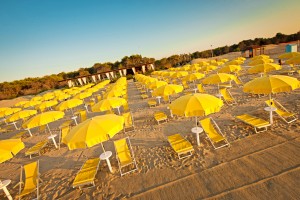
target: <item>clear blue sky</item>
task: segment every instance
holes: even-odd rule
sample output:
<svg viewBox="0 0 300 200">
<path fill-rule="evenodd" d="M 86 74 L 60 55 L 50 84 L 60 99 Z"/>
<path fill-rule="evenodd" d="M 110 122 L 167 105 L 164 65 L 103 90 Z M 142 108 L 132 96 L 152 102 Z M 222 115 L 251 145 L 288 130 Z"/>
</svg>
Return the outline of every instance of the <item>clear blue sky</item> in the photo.
<svg viewBox="0 0 300 200">
<path fill-rule="evenodd" d="M 300 30 L 300 0 L 183 0 L 41 0 L 0 0 L 0 82 L 22 79 L 28 77 L 35 77 L 77 70 L 83 67 L 91 67 L 94 63 L 113 62 L 120 60 L 127 55 L 137 54 L 158 59 L 180 53 L 189 53 L 209 49 L 212 44 L 213 48 L 226 45 L 231 45 L 245 39 L 253 39 L 257 37 L 273 37 L 278 32 L 286 34 L 294 33 Z"/>
</svg>

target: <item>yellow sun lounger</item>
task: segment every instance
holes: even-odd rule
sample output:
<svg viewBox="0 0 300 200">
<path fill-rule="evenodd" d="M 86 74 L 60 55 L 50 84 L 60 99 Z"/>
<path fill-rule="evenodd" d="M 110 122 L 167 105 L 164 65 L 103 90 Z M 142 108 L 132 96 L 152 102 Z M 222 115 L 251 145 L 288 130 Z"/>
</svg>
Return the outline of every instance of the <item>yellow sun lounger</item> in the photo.
<svg viewBox="0 0 300 200">
<path fill-rule="evenodd" d="M 235 100 L 229 91 L 230 90 L 225 89 L 227 88 L 223 88 L 219 90 L 219 92 L 222 96 L 226 103 L 226 104 L 231 105 L 236 104 L 236 101 Z"/>
<path fill-rule="evenodd" d="M 277 101 L 276 102 L 273 98 L 272 100 L 268 100 L 264 102 L 269 106 L 272 106 L 276 108 L 278 110 L 274 111 L 274 112 L 279 115 L 280 118 L 287 123 L 288 123 L 288 124 L 293 122 L 297 120 L 297 118 L 295 114 L 295 113 L 290 112 Z"/>
<path fill-rule="evenodd" d="M 30 163 L 21 167 L 20 181 L 17 185 L 13 186 L 15 187 L 19 185 L 19 194 L 18 196 L 20 200 L 22 197 L 35 191 L 37 192 L 37 199 L 39 199 L 39 180 L 40 182 L 39 173 L 39 161 L 35 161 L 37 162 Z M 25 176 L 25 184 L 23 181 L 23 170 L 24 168 Z M 22 185 L 24 185 L 23 191 L 22 189 Z"/>
<path fill-rule="evenodd" d="M 115 141 L 114 142 L 115 149 L 116 153 L 116 157 L 118 161 L 119 168 L 121 176 L 125 175 L 126 174 L 137 170 L 138 168 L 135 160 L 134 155 L 129 138 L 130 137 L 128 137 Z M 122 172 L 122 168 L 126 168 L 124 167 L 129 168 L 126 170 L 128 171 Z"/>
<path fill-rule="evenodd" d="M 123 113 L 122 115 L 124 118 L 124 129 L 123 127 L 124 133 L 127 132 L 134 131 L 135 129 L 134 124 L 134 120 L 132 116 L 132 113 L 130 112 L 125 112 L 127 113 Z"/>
<path fill-rule="evenodd" d="M 79 187 L 81 190 L 82 186 L 92 184 L 92 187 L 95 186 L 94 182 L 98 169 L 100 161 L 100 158 L 96 158 L 92 159 L 89 159 L 84 163 L 79 171 L 76 176 L 73 182 L 73 188 L 78 187 Z"/>
<path fill-rule="evenodd" d="M 31 160 L 31 156 L 34 154 L 39 154 L 40 156 L 40 151 L 47 145 L 48 141 L 49 140 L 44 140 L 42 141 L 41 141 L 36 144 L 30 148 L 25 152 L 25 155 L 28 156 L 29 154 L 30 158 Z"/>
<path fill-rule="evenodd" d="M 164 112 L 160 111 L 154 113 L 154 117 L 158 124 L 160 124 L 160 122 L 167 122 L 168 121 L 168 117 L 167 116 Z"/>
<path fill-rule="evenodd" d="M 149 100 L 148 103 L 149 107 L 153 107 L 157 106 L 157 104 L 156 100 Z"/>
<path fill-rule="evenodd" d="M 203 129 L 211 143 L 215 149 L 222 148 L 220 147 L 228 146 L 230 145 L 228 141 L 226 139 L 224 135 L 216 123 L 212 118 L 206 118 L 202 120 L 201 119 L 200 123 Z"/>
<path fill-rule="evenodd" d="M 236 116 L 236 118 L 249 125 L 253 126 L 256 133 L 263 132 L 263 131 L 267 131 L 267 127 L 272 125 L 267 121 L 262 119 L 248 114 L 244 114 L 242 115 Z"/>
<path fill-rule="evenodd" d="M 144 99 L 148 98 L 148 95 L 147 94 L 143 94 L 142 93 L 141 98 Z"/>
<path fill-rule="evenodd" d="M 197 84 L 197 88 L 199 93 L 207 93 L 204 88 L 202 84 Z"/>
<path fill-rule="evenodd" d="M 185 139 L 179 134 L 173 134 L 175 135 L 168 136 L 167 139 L 173 149 L 178 155 L 179 159 L 180 159 L 191 156 L 193 151 L 194 151 L 193 147 L 189 141 Z M 187 155 L 184 155 L 185 154 Z"/>
</svg>

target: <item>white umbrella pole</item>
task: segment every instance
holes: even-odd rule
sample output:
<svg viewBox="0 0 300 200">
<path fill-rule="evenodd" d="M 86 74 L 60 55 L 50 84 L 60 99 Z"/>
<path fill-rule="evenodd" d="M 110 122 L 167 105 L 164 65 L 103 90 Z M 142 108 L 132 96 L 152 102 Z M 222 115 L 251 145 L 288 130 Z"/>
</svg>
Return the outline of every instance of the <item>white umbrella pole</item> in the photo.
<svg viewBox="0 0 300 200">
<path fill-rule="evenodd" d="M 102 141 L 101 144 L 104 154 L 106 152 L 104 148 Z"/>
<path fill-rule="evenodd" d="M 195 119 L 196 119 L 196 127 L 198 127 L 197 124 L 197 115 Z"/>
<path fill-rule="evenodd" d="M 48 124 L 47 123 L 47 127 L 50 133 L 51 136 L 52 134 L 52 133 Z"/>
</svg>

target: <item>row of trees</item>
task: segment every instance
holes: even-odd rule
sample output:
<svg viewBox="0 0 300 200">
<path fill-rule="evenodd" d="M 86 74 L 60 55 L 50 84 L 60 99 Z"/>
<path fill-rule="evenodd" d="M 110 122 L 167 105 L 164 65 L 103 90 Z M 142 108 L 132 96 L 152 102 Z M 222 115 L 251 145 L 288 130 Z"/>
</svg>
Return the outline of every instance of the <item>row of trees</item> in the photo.
<svg viewBox="0 0 300 200">
<path fill-rule="evenodd" d="M 164 69 L 172 67 L 176 67 L 188 63 L 192 60 L 198 58 L 207 58 L 211 57 L 211 50 L 200 51 L 189 54 L 172 55 L 172 56 L 158 60 L 151 58 L 143 57 L 137 54 L 136 55 L 126 56 L 121 59 L 121 61 L 117 61 L 114 63 L 109 62 L 103 63 L 95 63 L 93 66 L 85 68 L 80 68 L 79 70 L 71 72 L 62 72 L 58 74 L 54 74 L 49 76 L 45 76 L 40 78 L 28 78 L 11 82 L 6 82 L 0 83 L 0 100 L 13 98 L 25 95 L 36 94 L 46 90 L 60 88 L 66 86 L 64 82 L 58 82 L 66 79 L 98 73 L 125 68 L 127 68 L 135 66 L 139 66 L 146 63 L 154 63 L 157 70 Z M 254 45 L 260 45 L 275 44 L 287 42 L 300 40 L 300 32 L 294 33 L 296 34 L 286 35 L 281 33 L 277 33 L 274 37 L 270 38 L 256 38 L 253 40 L 244 40 L 236 44 L 230 46 L 226 46 L 220 47 L 213 49 L 213 55 L 217 56 L 233 52 L 243 51 L 247 49 L 247 47 Z"/>
</svg>

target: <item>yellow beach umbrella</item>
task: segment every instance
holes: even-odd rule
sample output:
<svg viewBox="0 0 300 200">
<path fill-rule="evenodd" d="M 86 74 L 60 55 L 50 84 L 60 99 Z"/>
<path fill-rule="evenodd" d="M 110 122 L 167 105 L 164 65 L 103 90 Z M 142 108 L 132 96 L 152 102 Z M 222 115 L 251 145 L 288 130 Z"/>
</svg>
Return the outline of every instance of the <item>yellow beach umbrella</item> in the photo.
<svg viewBox="0 0 300 200">
<path fill-rule="evenodd" d="M 174 115 L 189 117 L 198 116 L 203 116 L 220 111 L 220 110 L 223 105 L 223 101 L 218 98 L 208 94 L 193 93 L 195 94 L 189 94 L 178 98 L 171 103 L 169 107 Z"/>
<path fill-rule="evenodd" d="M 26 101 L 21 101 L 15 104 L 14 106 L 17 107 L 21 107 L 25 104 L 29 102 L 29 100 L 24 100 Z"/>
<path fill-rule="evenodd" d="M 112 108 L 117 108 L 120 115 L 120 112 L 119 107 L 126 104 L 128 102 L 125 99 L 121 98 L 113 97 L 109 97 L 111 98 L 104 99 L 100 101 L 94 105 L 93 104 L 92 108 L 91 108 L 93 112 L 106 111 L 111 109 Z"/>
<path fill-rule="evenodd" d="M 175 73 L 171 75 L 171 78 L 179 78 L 185 76 L 189 75 L 188 74 L 188 72 L 186 71 L 177 71 L 179 72 L 175 72 Z"/>
<path fill-rule="evenodd" d="M 285 62 L 287 63 L 285 64 L 300 64 L 300 56 L 298 56 L 296 57 L 291 58 Z"/>
<path fill-rule="evenodd" d="M 65 100 L 71 97 L 71 95 L 67 93 L 62 93 L 58 95 L 55 99 L 55 100 L 60 101 Z"/>
<path fill-rule="evenodd" d="M 201 71 L 211 71 L 217 69 L 217 67 L 213 65 L 205 65 L 207 66 L 203 66 L 201 69 Z"/>
<path fill-rule="evenodd" d="M 7 119 L 9 121 L 7 122 L 12 122 L 17 121 L 17 120 L 26 118 L 36 114 L 38 112 L 35 110 L 22 110 L 18 112 L 13 114 Z"/>
<path fill-rule="evenodd" d="M 262 64 L 271 63 L 274 61 L 271 59 L 257 59 L 252 61 L 247 65 L 252 66 Z"/>
<path fill-rule="evenodd" d="M 71 129 L 71 131 L 67 134 L 63 140 L 63 142 L 67 145 L 70 150 L 81 148 L 91 147 L 95 145 L 103 142 L 108 140 L 116 134 L 123 129 L 124 117 L 113 114 L 108 114 L 106 115 L 102 115 L 91 118 L 86 120 L 75 127 Z M 104 148 L 103 149 L 105 152 Z"/>
<path fill-rule="evenodd" d="M 85 92 L 82 92 L 78 94 L 73 97 L 75 99 L 84 99 L 91 96 L 93 94 L 89 91 Z"/>
<path fill-rule="evenodd" d="M 244 61 L 240 60 L 231 60 L 233 61 L 226 62 L 225 65 L 240 65 L 244 63 Z"/>
<path fill-rule="evenodd" d="M 55 107 L 56 110 L 61 111 L 65 111 L 66 109 L 70 109 L 72 110 L 72 114 L 73 112 L 72 108 L 74 108 L 84 103 L 83 102 L 81 99 L 70 99 L 65 101 L 64 101 L 59 104 Z"/>
<path fill-rule="evenodd" d="M 8 139 L 6 140 L 0 140 L 0 163 L 2 163 L 10 159 L 20 151 L 25 148 L 25 146 L 21 139 Z"/>
<path fill-rule="evenodd" d="M 269 56 L 267 55 L 260 55 L 256 56 L 250 59 L 253 61 L 253 60 L 262 59 L 269 59 Z"/>
<path fill-rule="evenodd" d="M 290 59 L 291 58 L 300 56 L 300 52 L 290 52 L 282 54 L 277 58 L 282 59 Z"/>
<path fill-rule="evenodd" d="M 42 96 L 42 100 L 45 101 L 50 100 L 54 98 L 55 98 L 55 96 L 54 92 L 49 92 L 47 93 Z"/>
<path fill-rule="evenodd" d="M 9 107 L 0 107 L 0 112 L 10 109 L 12 108 Z"/>
<path fill-rule="evenodd" d="M 36 109 L 45 110 L 43 109 L 48 108 L 58 104 L 59 103 L 55 100 L 51 100 L 49 101 L 45 101 L 35 107 Z"/>
<path fill-rule="evenodd" d="M 241 70 L 241 66 L 239 65 L 226 65 L 224 66 L 217 71 L 220 73 L 226 73 L 237 72 Z"/>
<path fill-rule="evenodd" d="M 295 78 L 289 76 L 279 75 L 271 75 L 273 76 L 268 76 L 256 78 L 255 79 L 248 82 L 244 85 L 243 90 L 245 92 L 255 94 L 267 94 L 271 95 L 272 93 L 289 92 L 300 87 L 300 82 Z"/>
<path fill-rule="evenodd" d="M 171 84 L 167 84 L 169 85 L 165 85 L 158 88 L 153 91 L 152 94 L 154 96 L 168 96 L 174 94 L 179 93 L 183 91 L 183 86 L 181 85 Z"/>
<path fill-rule="evenodd" d="M 256 65 L 248 69 L 248 73 L 252 74 L 255 73 L 265 73 L 276 70 L 280 70 L 282 67 L 280 65 L 272 63 L 265 63 L 267 64 L 262 64 Z"/>
<path fill-rule="evenodd" d="M 0 117 L 3 117 L 8 116 L 12 114 L 20 111 L 22 109 L 20 108 L 8 108 L 10 109 L 6 109 L 2 111 L 0 111 Z"/>
<path fill-rule="evenodd" d="M 198 80 L 206 76 L 204 75 L 206 74 L 198 73 L 191 73 L 193 74 L 189 74 L 182 79 L 185 81 L 193 81 Z"/>
<path fill-rule="evenodd" d="M 164 81 L 155 81 L 157 82 L 153 82 L 146 85 L 148 86 L 145 86 L 149 89 L 155 89 L 164 85 L 167 85 L 168 83 Z"/>
<path fill-rule="evenodd" d="M 32 100 L 28 102 L 23 105 L 23 108 L 26 108 L 35 106 L 42 103 L 41 101 L 34 101 Z"/>
<path fill-rule="evenodd" d="M 223 73 L 219 73 L 217 74 L 213 74 L 203 79 L 202 82 L 204 84 L 218 84 L 227 82 L 232 80 L 236 80 L 236 76 L 235 76 L 231 74 Z"/>
<path fill-rule="evenodd" d="M 126 91 L 119 89 L 113 89 L 109 91 L 104 94 L 104 98 L 116 97 L 120 97 L 124 95 L 125 93 L 126 95 Z"/>
<path fill-rule="evenodd" d="M 23 123 L 22 127 L 25 128 L 29 129 L 40 126 L 45 125 L 47 125 L 48 129 L 51 135 L 52 133 L 50 129 L 49 124 L 50 123 L 60 119 L 64 117 L 65 113 L 60 111 L 47 111 L 49 112 L 44 112 L 40 114 L 34 116 L 30 118 L 30 119 Z"/>
<path fill-rule="evenodd" d="M 219 61 L 226 63 L 224 62 L 228 62 L 230 60 L 225 58 L 223 59 L 222 59 Z"/>
<path fill-rule="evenodd" d="M 41 101 L 42 100 L 42 96 L 36 96 L 32 98 L 31 101 Z"/>
</svg>

